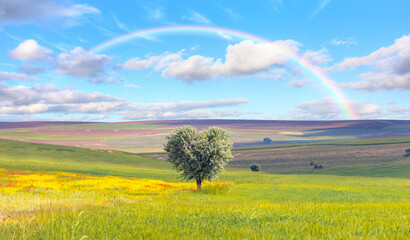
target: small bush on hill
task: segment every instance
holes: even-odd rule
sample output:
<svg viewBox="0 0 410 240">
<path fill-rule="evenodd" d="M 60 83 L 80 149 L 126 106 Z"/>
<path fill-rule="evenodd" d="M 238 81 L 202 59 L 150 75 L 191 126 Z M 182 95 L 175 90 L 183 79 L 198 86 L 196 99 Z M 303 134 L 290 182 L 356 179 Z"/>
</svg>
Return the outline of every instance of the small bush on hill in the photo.
<svg viewBox="0 0 410 240">
<path fill-rule="evenodd" d="M 266 139 L 265 137 L 263 141 L 265 144 L 269 144 L 272 143 L 272 140 L 268 137 Z"/>
<path fill-rule="evenodd" d="M 314 164 L 314 169 L 321 169 L 324 167 L 321 165 Z"/>
<path fill-rule="evenodd" d="M 255 172 L 261 171 L 260 170 L 260 166 L 256 164 L 254 164 L 250 166 L 250 169 Z"/>
<path fill-rule="evenodd" d="M 408 157 L 410 156 L 410 148 L 409 148 L 405 150 L 405 155 L 403 156 Z"/>
</svg>

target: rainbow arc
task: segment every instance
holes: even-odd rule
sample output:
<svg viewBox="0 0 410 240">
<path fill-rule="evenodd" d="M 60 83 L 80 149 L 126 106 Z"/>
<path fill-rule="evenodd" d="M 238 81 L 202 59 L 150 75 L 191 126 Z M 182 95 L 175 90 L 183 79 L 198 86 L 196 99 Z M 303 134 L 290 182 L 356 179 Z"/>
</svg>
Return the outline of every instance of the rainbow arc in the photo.
<svg viewBox="0 0 410 240">
<path fill-rule="evenodd" d="M 188 33 L 191 34 L 196 33 L 216 35 L 225 34 L 238 39 L 249 40 L 259 43 L 267 43 L 271 42 L 270 40 L 254 35 L 248 33 L 230 29 L 208 26 L 165 26 L 167 27 L 149 28 L 151 29 L 140 30 L 119 36 L 111 39 L 96 46 L 89 51 L 93 53 L 97 53 L 121 44 L 136 38 L 148 38 L 153 35 L 174 34 Z M 338 107 L 343 115 L 348 119 L 357 119 L 359 118 L 351 103 L 343 92 L 338 86 L 336 82 L 331 79 L 326 73 L 319 68 L 295 53 L 292 52 L 285 48 L 275 47 L 275 51 L 284 56 L 297 66 L 305 71 L 310 76 L 322 85 L 336 98 Z"/>
</svg>

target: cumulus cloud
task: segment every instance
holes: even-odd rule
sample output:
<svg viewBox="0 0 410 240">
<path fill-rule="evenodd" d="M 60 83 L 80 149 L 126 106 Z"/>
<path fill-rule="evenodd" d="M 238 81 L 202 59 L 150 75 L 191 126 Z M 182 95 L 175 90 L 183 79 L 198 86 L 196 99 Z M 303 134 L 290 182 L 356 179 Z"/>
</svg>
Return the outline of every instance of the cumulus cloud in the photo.
<svg viewBox="0 0 410 240">
<path fill-rule="evenodd" d="M 394 64 L 397 64 L 397 61 L 390 61 L 392 57 L 394 57 L 400 60 L 406 58 L 410 57 L 410 35 L 407 35 L 395 40 L 394 44 L 387 47 L 383 47 L 366 56 L 360 57 L 355 57 L 347 58 L 343 61 L 334 65 L 333 68 L 335 70 L 339 70 L 352 69 L 359 66 L 366 65 L 375 65 L 382 68 L 394 66 Z"/>
<path fill-rule="evenodd" d="M 182 50 L 176 53 L 170 53 L 166 52 L 160 55 L 154 56 L 149 56 L 149 57 L 145 59 L 135 58 L 128 60 L 123 66 L 123 68 L 130 70 L 144 70 L 150 67 L 152 67 L 156 70 L 162 69 L 163 68 L 169 65 L 171 62 L 178 61 L 182 60 L 181 54 L 182 55 L 184 51 L 185 50 Z"/>
<path fill-rule="evenodd" d="M 329 54 L 327 49 L 325 48 L 323 48 L 317 51 L 307 50 L 306 50 L 303 55 L 302 57 L 306 60 L 313 64 L 318 65 L 326 64 L 327 63 L 331 61 L 332 61 L 332 59 Z"/>
<path fill-rule="evenodd" d="M 57 56 L 56 61 L 56 67 L 58 72 L 60 73 L 78 77 L 96 77 L 101 75 L 106 70 L 108 63 L 111 63 L 112 58 L 106 55 L 101 55 L 93 54 L 85 50 L 80 47 L 78 47 L 67 53 L 62 53 Z"/>
<path fill-rule="evenodd" d="M 325 97 L 318 100 L 310 101 L 302 103 L 297 105 L 293 111 L 291 117 L 295 119 L 323 120 L 332 120 L 343 119 L 347 116 L 342 115 L 340 108 L 340 104 L 336 100 L 331 97 Z M 381 107 L 377 105 L 363 102 L 354 102 L 353 101 L 346 103 L 342 104 L 347 105 L 356 112 L 360 119 L 375 118 L 381 117 L 383 114 Z"/>
<path fill-rule="evenodd" d="M 398 89 L 402 90 L 406 90 L 410 89 L 410 35 L 407 35 L 395 40 L 395 43 L 387 47 L 383 47 L 366 56 L 360 57 L 355 57 L 347 58 L 343 61 L 332 66 L 329 70 L 334 70 L 339 71 L 347 69 L 353 69 L 359 66 L 369 66 L 374 69 L 367 73 L 357 76 L 364 80 L 345 84 L 342 86 L 363 91 L 382 91 Z"/>
<path fill-rule="evenodd" d="M 111 106 L 113 102 L 124 105 L 128 104 L 125 100 L 102 94 L 93 92 L 89 93 L 84 93 L 79 91 L 57 87 L 54 85 L 41 85 L 39 84 L 31 87 L 23 86 L 11 86 L 0 85 L 0 112 L 4 114 L 34 114 L 50 112 L 79 112 L 83 113 L 88 111 L 93 112 L 97 112 L 98 108 L 102 108 L 107 105 Z M 96 104 L 95 109 L 87 108 L 85 107 L 92 103 Z"/>
<path fill-rule="evenodd" d="M 270 68 L 274 66 L 284 66 L 287 62 L 287 58 L 281 53 L 286 52 L 291 52 L 296 53 L 299 49 L 300 43 L 293 40 L 281 40 L 269 43 L 255 43 L 249 40 L 247 40 L 233 45 L 229 45 L 227 48 L 224 62 L 220 59 L 215 59 L 198 55 L 192 56 L 184 60 L 172 62 L 162 73 L 164 77 L 173 77 L 188 81 L 193 81 L 208 80 L 215 77 L 223 77 L 249 75 L 268 70 Z"/>
<path fill-rule="evenodd" d="M 214 62 L 214 59 L 201 56 L 202 55 L 194 55 L 185 60 L 173 62 L 162 72 L 162 76 L 166 77 L 170 76 L 176 78 L 190 82 L 195 81 L 208 80 L 221 74 L 221 70 L 222 64 L 220 61 Z"/>
<path fill-rule="evenodd" d="M 31 87 L 23 86 L 6 86 L 0 82 L 0 114 L 13 115 L 21 115 L 51 113 L 82 114 L 90 114 L 99 116 L 109 114 L 116 114 L 122 116 L 123 119 L 133 120 L 144 119 L 166 119 L 189 118 L 203 118 L 214 117 L 237 116 L 241 114 L 232 110 L 209 110 L 209 108 L 214 108 L 234 106 L 247 103 L 249 99 L 225 99 L 205 101 L 178 101 L 159 103 L 137 103 L 129 101 L 125 99 L 94 92 L 87 93 L 65 88 L 61 88 L 54 85 L 36 85 Z"/>
<path fill-rule="evenodd" d="M 402 90 L 406 90 L 410 89 L 410 74 L 402 75 L 398 75 L 391 72 L 368 72 L 370 73 L 365 73 L 358 76 L 358 77 L 363 79 L 363 81 L 353 82 L 342 84 L 340 85 L 351 89 L 360 90 L 366 92 L 371 92 L 391 90 L 398 89 Z"/>
<path fill-rule="evenodd" d="M 30 23 L 34 22 L 43 21 L 50 18 L 69 18 L 78 17 L 87 14 L 98 14 L 101 12 L 99 10 L 89 5 L 85 4 L 73 4 L 67 0 L 60 1 L 54 0 L 2 0 L 0 6 L 0 22 L 7 23 Z"/>
<path fill-rule="evenodd" d="M 39 45 L 35 40 L 31 39 L 27 40 L 26 40 L 20 44 L 13 50 L 10 53 L 10 55 L 13 59 L 17 59 L 25 61 L 30 61 L 43 60 L 48 57 L 51 53 L 51 50 L 48 49 Z"/>
</svg>

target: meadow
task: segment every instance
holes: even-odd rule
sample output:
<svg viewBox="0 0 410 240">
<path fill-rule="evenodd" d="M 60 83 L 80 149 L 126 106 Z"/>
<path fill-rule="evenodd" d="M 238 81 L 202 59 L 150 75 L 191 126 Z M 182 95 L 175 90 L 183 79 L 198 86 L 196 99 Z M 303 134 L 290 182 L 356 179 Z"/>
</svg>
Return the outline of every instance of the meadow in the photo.
<svg viewBox="0 0 410 240">
<path fill-rule="evenodd" d="M 156 158 L 118 151 L 80 148 L 0 140 L 0 239 L 208 239 L 406 239 L 410 233 L 410 180 L 407 176 L 395 177 L 396 172 L 388 170 L 391 165 L 383 167 L 388 176 L 380 177 L 346 176 L 303 174 L 272 174 L 260 172 L 252 172 L 247 168 L 229 168 L 214 182 L 206 183 L 202 192 L 196 192 L 194 183 L 181 181 L 177 174 L 167 162 Z"/>
</svg>

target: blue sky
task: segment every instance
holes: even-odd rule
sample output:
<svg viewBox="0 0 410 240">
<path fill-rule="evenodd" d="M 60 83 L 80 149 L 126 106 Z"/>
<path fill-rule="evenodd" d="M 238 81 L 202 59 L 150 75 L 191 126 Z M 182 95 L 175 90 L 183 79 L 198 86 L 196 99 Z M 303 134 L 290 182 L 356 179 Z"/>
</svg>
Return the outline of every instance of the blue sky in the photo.
<svg viewBox="0 0 410 240">
<path fill-rule="evenodd" d="M 0 121 L 66 120 L 85 121 L 118 121 L 209 118 L 312 120 L 359 119 L 410 119 L 410 5 L 408 1 L 324 0 L 301 1 L 291 0 L 231 1 L 125 1 L 112 1 L 2 0 L 0 6 Z M 124 41 L 96 51 L 89 51 L 111 39 L 134 32 L 155 28 L 179 26 L 224 28 L 228 31 L 198 32 L 190 31 L 156 32 Z M 310 74 L 308 69 L 301 67 L 291 57 L 283 56 L 284 51 L 305 63 L 321 75 L 329 77 L 333 90 L 319 76 Z M 238 31 L 255 37 L 247 39 L 228 32 Z M 255 41 L 256 37 L 267 39 L 267 43 Z M 335 91 L 340 91 L 344 97 L 338 96 Z"/>
</svg>

